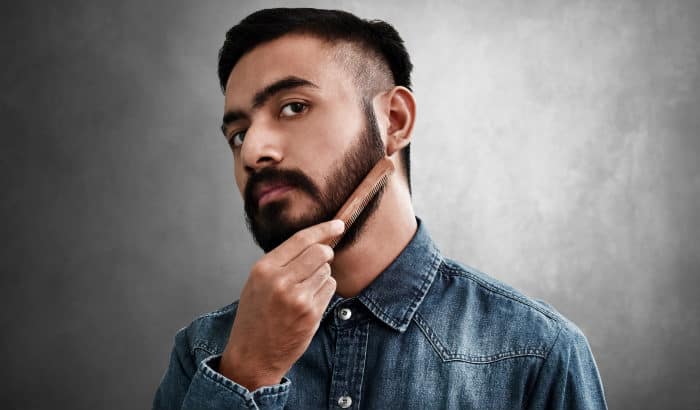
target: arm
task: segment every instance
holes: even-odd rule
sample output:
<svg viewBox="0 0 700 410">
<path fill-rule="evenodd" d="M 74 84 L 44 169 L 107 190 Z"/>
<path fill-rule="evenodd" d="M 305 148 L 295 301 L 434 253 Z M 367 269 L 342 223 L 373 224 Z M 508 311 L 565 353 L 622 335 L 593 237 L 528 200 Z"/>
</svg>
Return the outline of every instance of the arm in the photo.
<svg viewBox="0 0 700 410">
<path fill-rule="evenodd" d="M 290 382 L 284 376 L 307 348 L 318 327 L 324 311 L 336 288 L 329 263 L 333 257 L 333 249 L 324 242 L 344 231 L 343 221 L 331 221 L 312 226 L 298 232 L 279 246 L 266 254 L 255 264 L 242 291 L 235 318 L 223 354 L 209 357 L 197 364 L 185 329 L 178 332 L 168 368 L 154 399 L 154 409 L 212 409 L 221 408 L 234 409 L 283 408 L 287 398 Z"/>
<path fill-rule="evenodd" d="M 585 337 L 579 329 L 570 324 L 564 324 L 544 362 L 530 394 L 526 409 L 607 409 L 602 383 L 591 350 Z"/>
<path fill-rule="evenodd" d="M 171 353 L 169 365 L 157 391 L 153 403 L 153 410 L 178 409 L 186 410 L 193 409 L 201 410 L 214 409 L 282 409 L 286 402 L 290 385 L 290 381 L 284 377 L 279 384 L 259 388 L 253 392 L 221 375 L 218 371 L 220 355 L 211 356 L 199 363 L 195 363 L 195 357 L 190 349 L 187 336 L 187 328 L 179 331 L 175 338 L 175 345 Z"/>
</svg>

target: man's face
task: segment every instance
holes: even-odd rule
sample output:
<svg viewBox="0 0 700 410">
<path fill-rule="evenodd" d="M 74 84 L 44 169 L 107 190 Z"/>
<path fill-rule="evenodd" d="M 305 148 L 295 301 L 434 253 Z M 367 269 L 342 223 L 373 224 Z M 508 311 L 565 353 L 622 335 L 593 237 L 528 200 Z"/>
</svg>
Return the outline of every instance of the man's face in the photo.
<svg viewBox="0 0 700 410">
<path fill-rule="evenodd" d="M 373 115 L 371 102 L 364 103 L 350 73 L 332 57 L 332 46 L 312 36 L 288 35 L 261 45 L 241 58 L 232 71 L 226 87 L 224 129 L 233 151 L 236 182 L 243 197 L 248 225 L 256 241 L 266 252 L 274 248 L 298 230 L 331 219 L 366 174 L 384 154 L 383 143 Z M 376 207 L 379 199 L 378 195 L 336 249 L 340 249 L 354 239 L 358 229 Z"/>
</svg>

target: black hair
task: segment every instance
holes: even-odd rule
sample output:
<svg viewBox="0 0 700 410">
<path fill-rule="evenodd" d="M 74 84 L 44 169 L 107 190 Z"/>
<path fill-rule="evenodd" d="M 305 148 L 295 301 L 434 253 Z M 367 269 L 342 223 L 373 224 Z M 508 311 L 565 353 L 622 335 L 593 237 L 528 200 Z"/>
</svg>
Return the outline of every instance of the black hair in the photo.
<svg viewBox="0 0 700 410">
<path fill-rule="evenodd" d="M 226 33 L 225 41 L 219 52 L 218 65 L 218 75 L 221 88 L 224 92 L 226 84 L 233 68 L 242 56 L 259 45 L 292 33 L 299 34 L 308 34 L 330 42 L 346 42 L 358 48 L 365 57 L 374 60 L 380 60 L 380 66 L 388 68 L 387 74 L 391 73 L 393 84 L 411 89 L 411 73 L 413 66 L 402 39 L 394 27 L 381 20 L 366 20 L 344 11 L 307 8 L 276 8 L 261 10 L 250 14 Z M 410 167 L 410 143 L 402 149 L 401 156 L 409 188 L 411 190 Z"/>
</svg>

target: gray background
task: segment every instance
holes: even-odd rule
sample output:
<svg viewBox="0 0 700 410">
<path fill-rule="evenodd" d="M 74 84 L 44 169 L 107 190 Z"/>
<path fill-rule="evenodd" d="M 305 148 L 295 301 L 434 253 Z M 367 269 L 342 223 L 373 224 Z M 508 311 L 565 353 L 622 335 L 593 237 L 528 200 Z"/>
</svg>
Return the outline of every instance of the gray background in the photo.
<svg viewBox="0 0 700 410">
<path fill-rule="evenodd" d="M 585 330 L 598 362 L 611 409 L 700 408 L 698 272 L 700 268 L 700 136 L 700 4 L 696 1 L 494 1 L 444 2 L 368 1 L 308 2 L 303 4 L 347 9 L 365 17 L 387 19 L 403 34 L 416 66 L 414 80 L 418 104 L 413 161 L 415 208 L 445 253 L 551 303 Z M 198 315 L 236 300 L 251 264 L 260 256 L 243 224 L 242 207 L 233 179 L 231 155 L 218 130 L 223 102 L 215 77 L 216 55 L 225 31 L 251 11 L 274 2 L 86 1 L 78 2 L 17 2 L 2 6 L 1 118 L 3 131 L 1 153 L 3 237 L 0 258 L 2 273 L 1 408 L 146 409 L 164 370 L 175 332 Z"/>
</svg>

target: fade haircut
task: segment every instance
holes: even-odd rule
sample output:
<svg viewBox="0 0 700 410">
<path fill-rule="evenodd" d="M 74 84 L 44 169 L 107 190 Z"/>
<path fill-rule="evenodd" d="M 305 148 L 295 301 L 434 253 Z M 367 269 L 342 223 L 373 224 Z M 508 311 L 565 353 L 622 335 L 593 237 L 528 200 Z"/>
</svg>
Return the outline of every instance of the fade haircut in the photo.
<svg viewBox="0 0 700 410">
<path fill-rule="evenodd" d="M 313 36 L 337 46 L 333 57 L 350 71 L 359 90 L 364 105 L 371 104 L 371 100 L 378 92 L 386 90 L 394 86 L 403 86 L 411 90 L 411 73 L 413 66 L 402 39 L 394 27 L 382 20 L 366 20 L 344 11 L 307 8 L 275 8 L 261 10 L 249 15 L 227 32 L 224 43 L 219 52 L 218 65 L 218 75 L 221 88 L 223 92 L 231 72 L 241 57 L 259 45 L 279 38 L 287 34 L 304 34 Z M 411 191 L 410 164 L 410 143 L 401 150 L 401 158 L 409 189 Z"/>
</svg>

